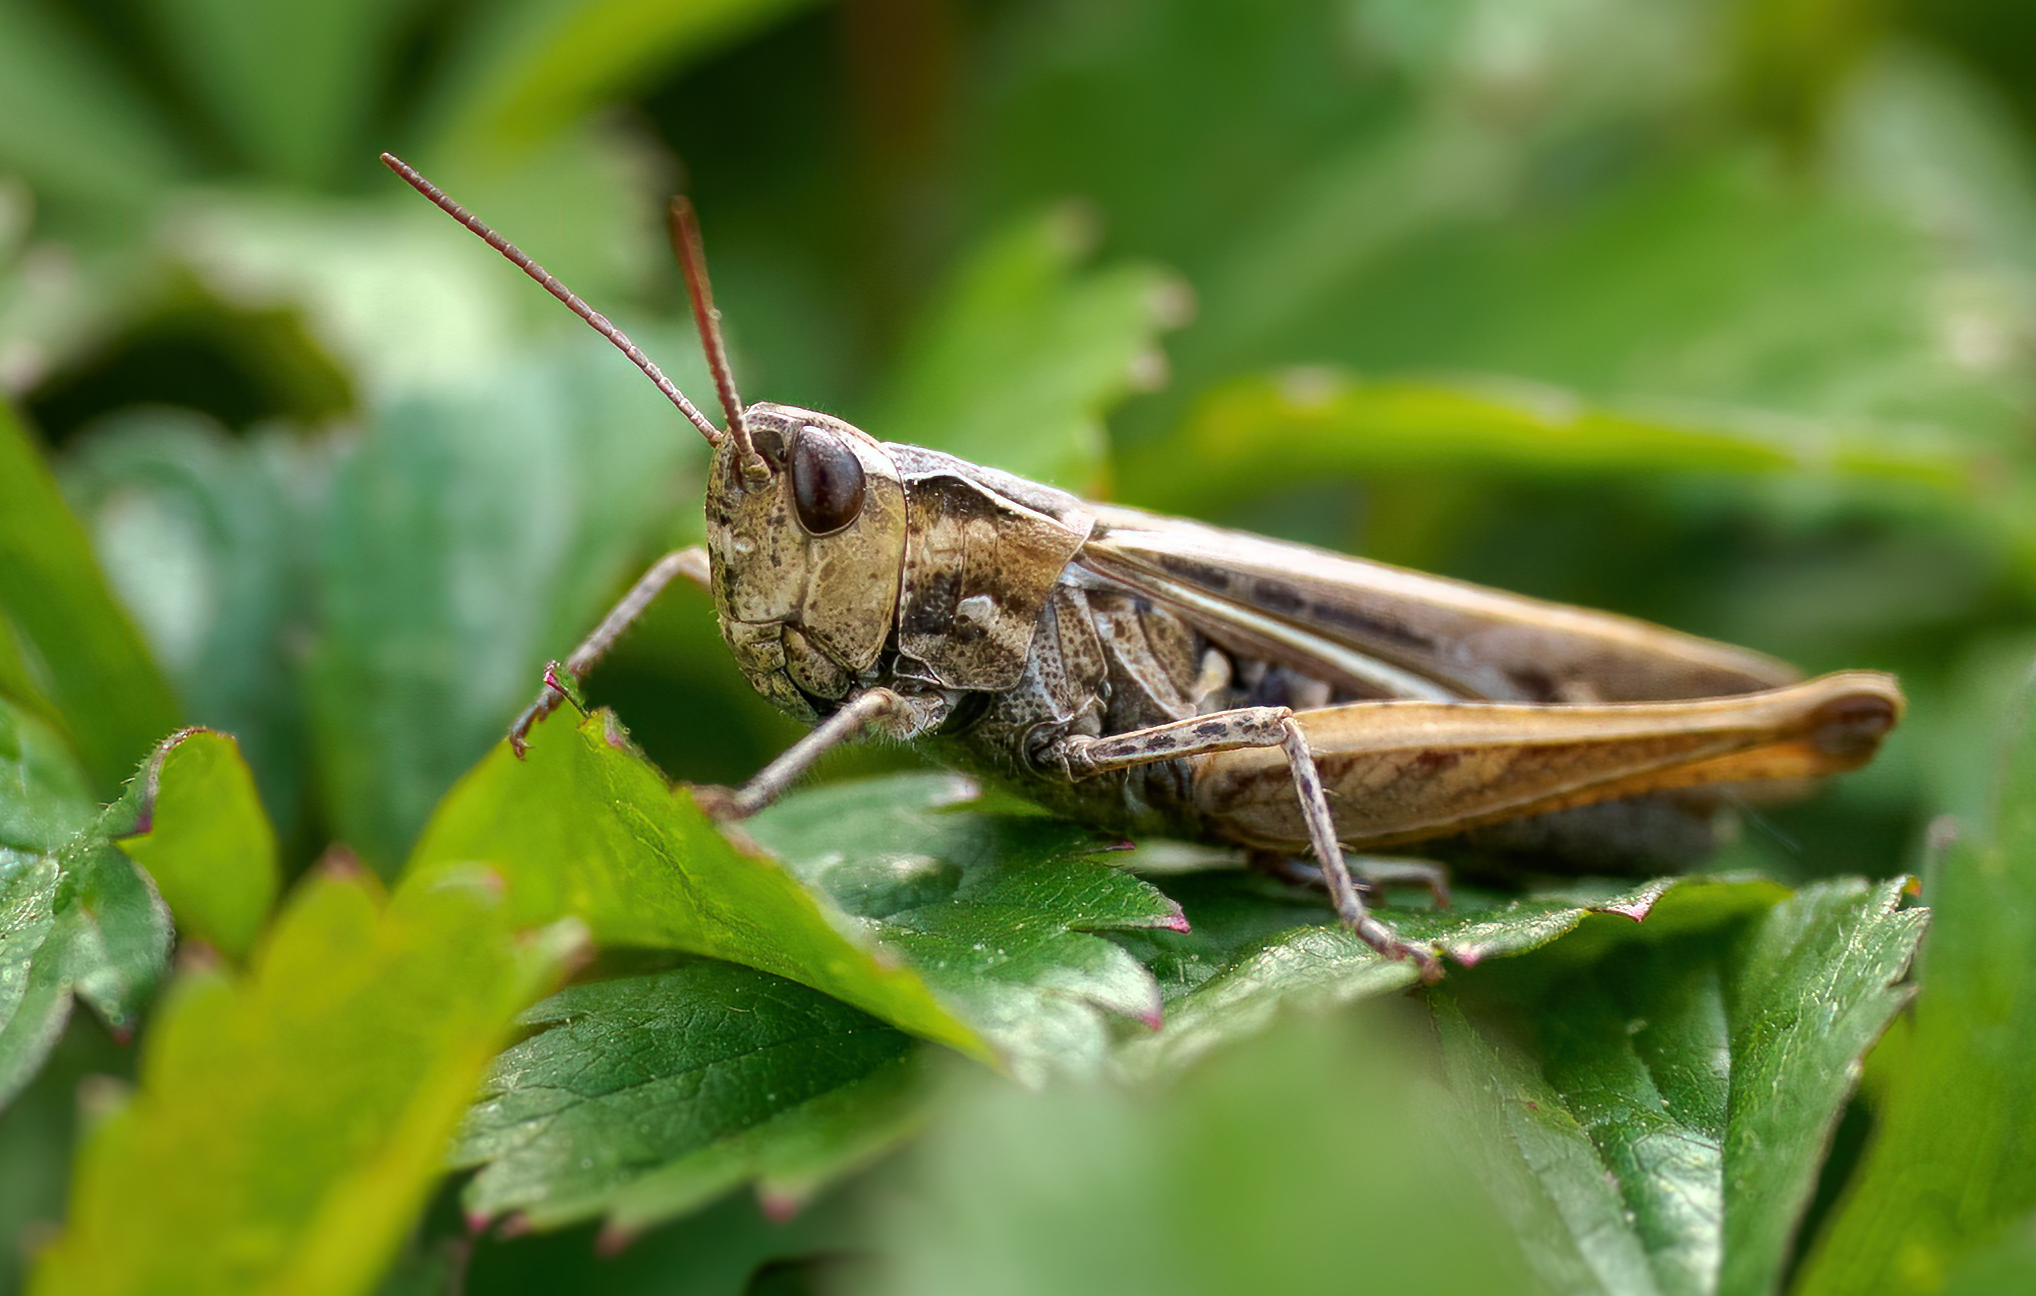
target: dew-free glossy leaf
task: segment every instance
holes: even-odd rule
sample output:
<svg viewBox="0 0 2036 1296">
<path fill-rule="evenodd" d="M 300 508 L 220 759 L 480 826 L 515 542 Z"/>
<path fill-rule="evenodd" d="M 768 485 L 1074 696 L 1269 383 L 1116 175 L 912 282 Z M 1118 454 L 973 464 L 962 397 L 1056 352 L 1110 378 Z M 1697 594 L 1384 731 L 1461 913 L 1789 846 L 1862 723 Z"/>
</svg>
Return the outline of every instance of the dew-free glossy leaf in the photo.
<svg viewBox="0 0 2036 1296">
<path fill-rule="evenodd" d="M 977 795 L 972 782 L 954 775 L 904 775 L 885 780 L 839 784 L 789 798 L 754 822 L 753 833 L 799 875 L 863 920 L 1001 1051 L 1018 1075 L 1037 1080 L 1054 1070 L 1089 1071 L 1104 1062 L 1114 1015 L 1157 1025 L 1161 1010 L 1159 988 L 1146 968 L 1103 933 L 1177 929 L 1184 924 L 1179 907 L 1154 887 L 1095 856 L 1108 842 L 1082 826 L 1031 814 L 999 813 L 966 805 Z"/>
<path fill-rule="evenodd" d="M 689 1210 L 742 1183 L 755 1180 L 764 1197 L 792 1202 L 901 1137 L 919 1111 L 918 1046 L 912 1038 L 854 1008 L 793 982 L 733 964 L 698 959 L 661 973 L 598 982 L 567 989 L 521 1018 L 540 1032 L 498 1058 L 463 1126 L 453 1164 L 481 1167 L 463 1195 L 469 1213 L 489 1216 L 514 1211 L 539 1228 L 603 1214 L 610 1229 L 627 1233 Z"/>
<path fill-rule="evenodd" d="M 1907 997 L 1896 985 L 1920 934 L 1924 914 L 1899 909 L 1901 880 L 1876 886 L 1844 880 L 1818 884 L 1733 924 L 1650 939 L 1645 924 L 1599 961 L 1528 960 L 1508 985 L 1485 979 L 1450 997 L 1440 1016 L 1450 1081 L 1483 1123 L 1478 1148 L 1490 1176 L 1515 1188 L 1502 1195 L 1517 1230 L 1535 1239 L 1532 1257 L 1545 1282 L 1574 1291 L 1687 1293 L 1772 1291 L 1784 1273 L 1790 1240 L 1813 1191 L 1832 1129 L 1857 1077 L 1860 1058 Z"/>
<path fill-rule="evenodd" d="M 1900 984 L 1931 915 L 1922 910 L 1901 908 L 1906 878 L 1871 886 L 1845 879 L 1808 886 L 1756 922 L 1748 939 L 1733 951 L 1725 1008 L 1731 1021 L 1733 1064 L 1724 1151 L 1725 1195 L 1724 1261 L 1718 1289 L 1729 1292 L 1775 1290 L 1786 1270 L 1797 1227 L 1814 1190 L 1837 1120 L 1859 1079 L 1862 1059 L 1911 995 L 1912 987 Z"/>
<path fill-rule="evenodd" d="M 143 818 L 133 835 L 119 841 L 120 850 L 149 872 L 183 935 L 203 940 L 238 960 L 247 956 L 267 916 L 279 886 L 276 834 L 263 811 L 249 770 L 231 737 L 204 731 L 186 731 L 158 748 L 138 776 Z"/>
<path fill-rule="evenodd" d="M 445 1145 L 485 1066 L 517 1013 L 553 983 L 573 937 L 567 930 L 516 937 L 497 888 L 472 875 L 410 886 L 384 907 L 358 872 L 326 871 L 312 876 L 290 900 L 245 977 L 214 969 L 187 971 L 150 1030 L 134 1097 L 93 1131 L 80 1151 L 64 1234 L 41 1256 L 32 1290 L 41 1293 L 129 1290 L 358 1292 L 367 1290 L 390 1259 L 441 1166 Z"/>
<path fill-rule="evenodd" d="M 1552 1291 L 1646 1296 L 1660 1290 L 1617 1180 L 1608 1175 L 1590 1136 L 1528 1055 L 1502 1034 L 1472 1027 L 1454 998 L 1444 995 L 1435 1004 L 1436 1021 L 1451 1084 L 1468 1118 L 1469 1130 L 1459 1150 L 1493 1196 L 1536 1273 Z"/>
<path fill-rule="evenodd" d="M 528 761 L 518 761 L 502 743 L 446 798 L 411 858 L 407 876 L 424 879 L 472 862 L 487 862 L 506 878 L 511 913 L 526 924 L 576 916 L 600 944 L 671 949 L 739 962 L 809 985 L 904 1029 L 987 1059 L 989 1051 L 975 1031 L 935 998 L 918 971 L 880 948 L 869 932 L 767 855 L 737 848 L 715 828 L 683 789 L 674 791 L 654 768 L 628 748 L 612 716 L 598 712 L 575 729 L 557 717 L 533 734 Z"/>
<path fill-rule="evenodd" d="M 1283 1010 L 1316 1009 L 1405 990 L 1419 979 L 1410 964 L 1388 960 L 1331 921 L 1323 897 L 1234 871 L 1166 879 L 1192 926 L 1186 933 L 1152 932 L 1118 938 L 1157 974 L 1166 998 L 1166 1026 L 1153 1037 L 1127 1039 L 1117 1052 L 1117 1065 L 1130 1075 L 1167 1074 L 1220 1046 L 1253 1036 Z M 1561 943 L 1549 956 L 1586 962 L 1640 921 L 1654 938 L 1716 925 L 1773 903 L 1785 892 L 1770 883 L 1667 878 L 1636 885 L 1578 884 L 1517 898 L 1462 888 L 1447 910 L 1379 905 L 1379 914 L 1410 939 L 1436 942 L 1448 963 L 1464 967 Z"/>
</svg>

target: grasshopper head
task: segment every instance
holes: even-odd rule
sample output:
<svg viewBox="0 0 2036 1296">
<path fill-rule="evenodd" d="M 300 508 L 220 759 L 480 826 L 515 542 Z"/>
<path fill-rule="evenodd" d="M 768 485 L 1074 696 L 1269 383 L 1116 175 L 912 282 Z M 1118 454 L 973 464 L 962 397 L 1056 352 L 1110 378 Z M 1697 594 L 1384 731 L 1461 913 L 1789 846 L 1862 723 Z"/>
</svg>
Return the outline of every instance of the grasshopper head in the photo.
<svg viewBox="0 0 2036 1296">
<path fill-rule="evenodd" d="M 742 414 L 756 459 L 732 436 L 717 445 L 706 490 L 706 527 L 716 605 L 723 636 L 744 674 L 762 695 L 796 717 L 812 720 L 827 702 L 842 698 L 882 652 L 894 626 L 905 550 L 905 495 L 899 472 L 879 442 L 838 418 L 760 401 Z"/>
<path fill-rule="evenodd" d="M 689 201 L 673 198 L 669 222 L 701 340 L 729 428 L 717 429 L 620 329 L 401 160 L 385 152 L 381 159 L 428 199 L 480 236 L 605 337 L 644 372 L 715 448 L 706 497 L 706 519 L 714 593 L 724 638 L 753 687 L 786 711 L 808 721 L 849 692 L 859 675 L 873 666 L 894 629 L 905 553 L 905 502 L 900 473 L 878 442 L 845 422 L 811 411 L 765 403 L 742 409 L 708 283 L 697 223 Z"/>
</svg>

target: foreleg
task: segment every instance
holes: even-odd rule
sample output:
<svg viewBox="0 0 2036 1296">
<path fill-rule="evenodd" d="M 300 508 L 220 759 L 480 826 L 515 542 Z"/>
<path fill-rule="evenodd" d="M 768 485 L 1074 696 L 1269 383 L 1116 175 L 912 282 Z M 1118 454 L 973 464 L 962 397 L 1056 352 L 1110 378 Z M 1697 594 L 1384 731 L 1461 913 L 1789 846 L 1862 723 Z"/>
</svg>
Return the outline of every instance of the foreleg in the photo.
<svg viewBox="0 0 2036 1296">
<path fill-rule="evenodd" d="M 525 754 L 530 730 L 559 707 L 569 694 L 555 681 L 555 674 L 562 672 L 576 681 L 595 666 L 665 588 L 677 577 L 684 576 L 704 588 L 711 587 L 707 551 L 697 546 L 667 554 L 651 567 L 562 663 L 554 661 L 547 664 L 545 686 L 533 703 L 517 719 L 508 733 L 511 748 L 520 759 Z"/>
</svg>

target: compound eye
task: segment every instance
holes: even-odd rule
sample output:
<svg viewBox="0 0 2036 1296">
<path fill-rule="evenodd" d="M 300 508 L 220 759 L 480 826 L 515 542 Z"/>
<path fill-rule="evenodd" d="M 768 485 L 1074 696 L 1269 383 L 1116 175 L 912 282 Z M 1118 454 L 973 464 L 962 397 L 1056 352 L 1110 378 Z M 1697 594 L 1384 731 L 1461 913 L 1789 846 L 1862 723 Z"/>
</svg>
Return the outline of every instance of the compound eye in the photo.
<svg viewBox="0 0 2036 1296">
<path fill-rule="evenodd" d="M 856 455 L 835 437 L 811 427 L 802 429 L 794 443 L 789 463 L 797 517 L 808 533 L 820 537 L 840 530 L 854 521 L 863 506 L 865 495 L 865 473 Z"/>
</svg>

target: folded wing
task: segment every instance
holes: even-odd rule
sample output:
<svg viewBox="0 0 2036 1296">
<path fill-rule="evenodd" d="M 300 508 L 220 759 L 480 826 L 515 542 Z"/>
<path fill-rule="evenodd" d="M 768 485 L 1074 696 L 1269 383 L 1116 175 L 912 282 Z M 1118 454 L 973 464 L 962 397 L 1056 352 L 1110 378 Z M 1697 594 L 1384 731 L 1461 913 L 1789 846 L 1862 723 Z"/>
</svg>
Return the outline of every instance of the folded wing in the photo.
<svg viewBox="0 0 2036 1296">
<path fill-rule="evenodd" d="M 1227 649 L 1318 677 L 1352 698 L 1578 703 L 1651 702 L 1727 696 L 1783 686 L 1800 678 L 1791 666 L 1760 654 L 1620 616 L 1538 600 L 1303 546 L 1117 507 L 1106 507 L 1075 562 L 1082 569 L 1154 599 Z"/>
</svg>

